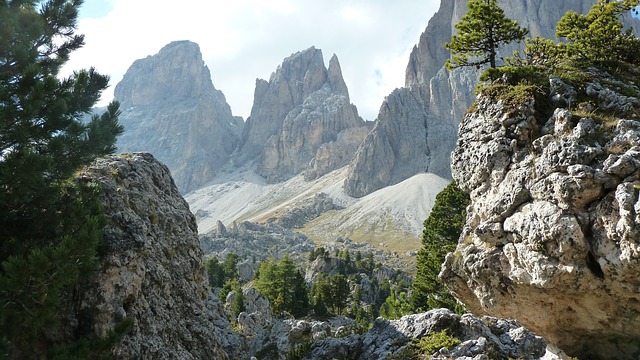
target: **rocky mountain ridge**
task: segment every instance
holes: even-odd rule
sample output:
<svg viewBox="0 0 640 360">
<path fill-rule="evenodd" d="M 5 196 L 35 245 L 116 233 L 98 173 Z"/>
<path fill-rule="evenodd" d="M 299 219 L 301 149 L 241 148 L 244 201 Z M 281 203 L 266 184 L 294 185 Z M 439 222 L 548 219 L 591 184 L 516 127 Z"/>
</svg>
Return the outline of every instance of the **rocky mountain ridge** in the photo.
<svg viewBox="0 0 640 360">
<path fill-rule="evenodd" d="M 337 56 L 333 55 L 326 69 L 321 50 L 312 47 L 287 57 L 271 76 L 269 81 L 257 79 L 251 116 L 247 119 L 234 163 L 243 163 L 248 160 L 258 158 L 256 172 L 271 182 L 281 181 L 309 169 L 309 162 L 315 159 L 320 148 L 324 146 L 323 151 L 331 153 L 333 159 L 349 159 L 349 141 L 352 148 L 359 144 L 367 129 L 364 121 L 358 116 L 357 109 L 350 102 L 347 86 L 344 81 Z M 345 163 L 335 162 L 315 161 L 309 177 L 319 177 Z M 338 147 L 338 138 L 345 130 L 361 128 L 359 132 L 351 131 L 350 136 L 342 135 L 340 141 L 348 146 Z"/>
<path fill-rule="evenodd" d="M 231 181 L 224 181 L 193 192 L 185 196 L 196 216 L 200 232 L 204 235 L 217 228 L 218 219 L 229 229 L 235 221 L 239 224 L 245 221 L 267 225 L 272 222 L 304 234 L 318 244 L 335 242 L 339 238 L 368 243 L 377 250 L 398 254 L 406 269 L 414 268 L 415 252 L 419 246 L 424 221 L 435 201 L 435 194 L 445 187 L 448 181 L 431 174 L 419 174 L 398 184 L 391 186 L 359 199 L 348 197 L 341 190 L 347 168 L 341 168 L 314 180 L 306 181 L 303 174 L 282 183 L 267 184 L 248 169 L 245 173 L 229 174 Z"/>
</svg>

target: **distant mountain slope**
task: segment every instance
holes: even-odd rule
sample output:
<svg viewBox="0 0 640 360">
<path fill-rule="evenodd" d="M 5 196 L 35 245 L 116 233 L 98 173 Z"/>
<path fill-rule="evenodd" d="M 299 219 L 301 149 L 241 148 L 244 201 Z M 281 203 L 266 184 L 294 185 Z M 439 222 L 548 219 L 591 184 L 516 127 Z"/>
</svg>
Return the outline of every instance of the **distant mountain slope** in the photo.
<svg viewBox="0 0 640 360">
<path fill-rule="evenodd" d="M 131 65 L 123 79 L 115 88 L 115 97 L 121 104 L 122 113 L 120 120 L 126 130 L 118 140 L 117 145 L 120 152 L 145 151 L 150 152 L 169 167 L 177 185 L 182 193 L 196 189 L 212 179 L 238 144 L 243 124 L 242 119 L 233 116 L 223 94 L 213 86 L 208 68 L 204 64 L 198 45 L 188 41 L 176 41 L 163 47 L 158 54 L 137 60 Z"/>
<path fill-rule="evenodd" d="M 383 243 L 382 247 L 392 251 L 406 251 L 415 250 L 419 247 L 423 221 L 428 215 L 435 200 L 435 195 L 447 185 L 448 181 L 432 174 L 419 174 L 399 184 L 380 190 L 360 199 L 349 197 L 342 192 L 341 185 L 344 180 L 347 168 L 343 167 L 313 181 L 306 181 L 301 174 L 285 182 L 274 184 L 267 184 L 250 172 L 229 175 L 235 180 L 214 184 L 186 195 L 186 199 L 196 216 L 200 233 L 206 233 L 216 228 L 218 219 L 226 225 L 242 221 L 264 222 L 271 218 L 281 217 L 289 210 L 295 208 L 303 208 L 313 201 L 317 194 L 323 194 L 334 202 L 340 209 L 332 210 L 322 213 L 299 231 L 320 242 L 333 241 L 339 237 L 369 242 L 377 246 Z M 390 239 L 395 240 L 395 244 L 384 244 Z"/>
</svg>

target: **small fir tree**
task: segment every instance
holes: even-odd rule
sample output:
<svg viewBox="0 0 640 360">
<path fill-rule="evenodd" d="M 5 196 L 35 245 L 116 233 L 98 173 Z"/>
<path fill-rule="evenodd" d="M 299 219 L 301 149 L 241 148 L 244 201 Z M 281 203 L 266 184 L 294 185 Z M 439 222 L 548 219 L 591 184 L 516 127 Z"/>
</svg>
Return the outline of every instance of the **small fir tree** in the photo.
<svg viewBox="0 0 640 360">
<path fill-rule="evenodd" d="M 225 281 L 225 276 L 224 269 L 217 259 L 217 257 L 213 256 L 206 261 L 206 269 L 209 281 L 210 286 L 213 288 L 220 288 L 224 285 Z"/>
<path fill-rule="evenodd" d="M 293 316 L 297 318 L 302 317 L 308 314 L 309 310 L 309 296 L 307 286 L 304 277 L 298 269 L 293 280 L 293 301 L 291 307 L 291 312 Z"/>
<path fill-rule="evenodd" d="M 231 311 L 235 318 L 237 318 L 240 313 L 245 311 L 246 310 L 244 302 L 244 296 L 243 291 L 241 286 L 237 286 L 234 290 L 235 292 L 235 296 L 232 303 L 231 310 Z"/>
<path fill-rule="evenodd" d="M 452 36 L 451 42 L 444 44 L 445 48 L 449 49 L 454 56 L 445 63 L 450 70 L 458 67 L 471 66 L 479 67 L 488 63 L 492 69 L 497 67 L 497 51 L 501 45 L 516 41 L 521 42 L 528 33 L 527 29 L 521 28 L 516 21 L 508 19 L 501 8 L 497 5 L 496 0 L 468 0 L 468 12 L 455 25 L 458 33 Z"/>
<path fill-rule="evenodd" d="M 468 195 L 459 189 L 453 180 L 447 187 L 436 196 L 436 200 L 429 216 L 425 221 L 422 242 L 424 247 L 419 250 L 417 257 L 416 275 L 409 300 L 412 308 L 418 311 L 424 311 L 435 308 L 444 307 L 454 310 L 459 309 L 457 303 L 442 283 L 438 277 L 442 264 L 447 253 L 454 251 L 465 222 L 466 214 L 466 207 L 470 201 Z"/>
<path fill-rule="evenodd" d="M 342 274 L 338 274 L 331 277 L 331 296 L 333 308 L 335 312 L 339 315 L 341 315 L 344 308 L 346 307 L 350 293 L 350 289 L 349 284 L 346 277 Z"/>
<path fill-rule="evenodd" d="M 328 313 L 328 309 L 331 305 L 331 287 L 328 276 L 324 273 L 320 273 L 313 284 L 310 292 L 312 305 L 315 316 L 326 316 Z"/>
</svg>

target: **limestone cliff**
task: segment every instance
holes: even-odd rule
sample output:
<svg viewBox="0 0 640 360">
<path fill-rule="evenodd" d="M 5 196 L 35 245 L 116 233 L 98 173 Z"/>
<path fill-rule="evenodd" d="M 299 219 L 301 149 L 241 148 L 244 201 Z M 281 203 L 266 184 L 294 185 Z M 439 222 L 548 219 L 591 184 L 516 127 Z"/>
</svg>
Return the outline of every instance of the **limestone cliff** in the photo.
<svg viewBox="0 0 640 360">
<path fill-rule="evenodd" d="M 173 182 L 168 169 L 149 154 L 139 153 L 108 157 L 83 170 L 79 176 L 80 181 L 97 184 L 104 189 L 103 205 L 109 222 L 104 232 L 104 243 L 100 256 L 100 270 L 79 293 L 75 319 L 69 322 L 76 325 L 74 331 L 103 336 L 117 324 L 125 319 L 133 320 L 133 327 L 113 351 L 115 359 L 236 359 L 240 348 L 240 342 L 228 323 L 220 302 L 209 290 L 204 268 L 203 253 L 199 245 L 195 218 Z"/>
<path fill-rule="evenodd" d="M 443 66 L 450 53 L 442 45 L 451 40 L 455 24 L 467 11 L 466 0 L 441 1 L 440 9 L 431 19 L 417 46 L 413 50 L 407 65 L 405 87 L 394 91 L 387 97 L 382 105 L 374 128 L 359 149 L 344 185 L 345 192 L 351 196 L 360 197 L 386 186 L 392 185 L 421 172 L 429 172 L 445 178 L 450 178 L 449 155 L 455 146 L 458 124 L 473 101 L 473 91 L 481 71 L 473 69 L 458 69 L 450 73 Z M 587 12 L 596 0 L 549 1 L 545 0 L 499 0 L 498 4 L 504 9 L 507 16 L 530 30 L 530 35 L 555 39 L 555 26 L 560 17 L 569 10 L 581 13 Z M 502 56 L 511 56 L 516 45 L 503 49 Z"/>
<path fill-rule="evenodd" d="M 366 126 L 364 122 L 358 115 L 357 110 L 350 102 L 348 91 L 343 79 L 338 59 L 334 54 L 327 69 L 324 64 L 322 50 L 312 48 L 296 53 L 285 59 L 268 81 L 257 80 L 252 110 L 244 128 L 240 145 L 235 159 L 235 163 L 243 163 L 252 159 L 258 159 L 258 173 L 271 181 L 282 180 L 306 170 L 318 151 L 322 148 L 320 157 L 311 168 L 308 177 L 313 178 L 323 175 L 339 166 L 344 165 L 344 161 L 324 161 L 322 157 L 329 151 L 335 155 L 334 159 L 350 159 L 353 144 L 359 144 L 365 134 L 366 130 L 340 135 L 345 131 Z"/>
<path fill-rule="evenodd" d="M 637 68 L 620 77 L 591 68 L 580 75 L 586 80 L 575 87 L 551 75 L 548 80 L 548 92 L 541 97 L 526 97 L 516 102 L 485 95 L 480 95 L 460 125 L 458 145 L 452 154 L 452 172 L 460 187 L 472 196 L 466 224 L 455 253 L 448 254 L 440 276 L 455 295 L 473 313 L 515 319 L 572 355 L 582 358 L 615 359 L 637 359 L 640 355 L 640 199 L 640 94 Z"/>
<path fill-rule="evenodd" d="M 238 143 L 243 124 L 242 119 L 234 117 L 223 93 L 213 87 L 209 70 L 204 64 L 198 45 L 188 41 L 177 41 L 164 46 L 158 54 L 137 60 L 129 68 L 123 79 L 115 88 L 115 98 L 121 102 L 122 115 L 119 120 L 126 130 L 117 143 L 118 149 L 123 152 L 138 151 L 150 152 L 169 167 L 180 191 L 185 193 L 203 185 L 216 175 L 219 167 L 226 162 Z"/>
</svg>

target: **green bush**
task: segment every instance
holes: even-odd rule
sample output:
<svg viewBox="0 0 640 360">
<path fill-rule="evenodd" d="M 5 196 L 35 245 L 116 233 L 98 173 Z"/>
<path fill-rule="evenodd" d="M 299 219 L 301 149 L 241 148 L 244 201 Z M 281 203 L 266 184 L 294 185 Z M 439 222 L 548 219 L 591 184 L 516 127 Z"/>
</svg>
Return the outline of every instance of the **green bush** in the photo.
<svg viewBox="0 0 640 360">
<path fill-rule="evenodd" d="M 461 340 L 451 336 L 447 334 L 446 330 L 441 330 L 443 331 L 431 333 L 424 337 L 419 340 L 416 346 L 421 352 L 428 354 L 432 354 L 436 352 L 442 348 L 452 349 L 457 345 L 461 343 Z"/>
</svg>

